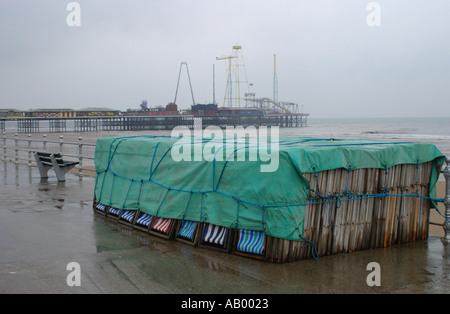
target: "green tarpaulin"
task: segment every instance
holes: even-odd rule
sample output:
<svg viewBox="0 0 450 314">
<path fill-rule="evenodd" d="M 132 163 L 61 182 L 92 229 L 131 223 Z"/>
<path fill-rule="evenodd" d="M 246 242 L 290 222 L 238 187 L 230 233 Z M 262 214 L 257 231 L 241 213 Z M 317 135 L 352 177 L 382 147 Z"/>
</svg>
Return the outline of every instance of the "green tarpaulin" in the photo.
<svg viewBox="0 0 450 314">
<path fill-rule="evenodd" d="M 433 161 L 433 168 L 430 184 L 430 197 L 434 198 L 438 171 L 444 160 L 443 154 L 432 144 L 418 143 L 381 143 L 365 140 L 318 139 L 285 137 L 272 142 L 270 138 L 253 142 L 238 140 L 227 141 L 196 138 L 183 138 L 183 143 L 179 138 L 144 136 L 105 138 L 97 140 L 95 155 L 96 176 L 95 197 L 99 203 L 122 209 L 134 209 L 160 217 L 205 222 L 232 228 L 263 231 L 270 236 L 293 240 L 302 240 L 305 208 L 309 194 L 309 183 L 302 174 L 341 168 L 353 170 L 361 168 L 375 168 L 386 169 L 399 164 L 417 164 Z M 276 166 L 276 171 L 262 172 L 263 166 Z M 263 147 L 262 143 L 267 141 L 269 147 Z"/>
</svg>

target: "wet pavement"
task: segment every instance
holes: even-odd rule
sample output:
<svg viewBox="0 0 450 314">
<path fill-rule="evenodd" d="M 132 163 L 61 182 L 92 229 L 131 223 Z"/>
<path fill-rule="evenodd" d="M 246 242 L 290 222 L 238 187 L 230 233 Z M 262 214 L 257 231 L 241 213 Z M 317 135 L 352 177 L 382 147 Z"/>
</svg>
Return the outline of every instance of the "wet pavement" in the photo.
<svg viewBox="0 0 450 314">
<path fill-rule="evenodd" d="M 58 183 L 53 172 L 48 180 L 41 180 L 37 168 L 0 160 L 0 293 L 80 293 L 84 294 L 105 293 L 194 294 L 266 294 L 339 293 L 401 293 L 412 294 L 421 293 L 444 294 L 450 293 L 450 245 L 444 245 L 438 236 L 430 236 L 428 240 L 378 249 L 321 257 L 317 260 L 307 260 L 284 264 L 272 264 L 199 248 L 194 248 L 182 243 L 160 239 L 94 215 L 92 205 L 94 178 L 90 177 L 81 178 L 69 172 L 66 182 Z M 373 270 L 367 270 L 367 265 L 373 261 L 380 265 L 380 286 L 369 286 L 366 280 Z M 73 278 L 73 269 L 66 266 L 75 261 L 80 267 L 80 286 L 68 286 L 68 278 Z"/>
</svg>

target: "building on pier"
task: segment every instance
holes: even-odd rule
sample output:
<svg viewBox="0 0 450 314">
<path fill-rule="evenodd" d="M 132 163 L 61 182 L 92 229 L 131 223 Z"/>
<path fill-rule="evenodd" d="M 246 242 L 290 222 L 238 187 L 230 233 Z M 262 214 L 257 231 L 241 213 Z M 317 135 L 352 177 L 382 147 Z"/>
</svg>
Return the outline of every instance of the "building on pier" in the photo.
<svg viewBox="0 0 450 314">
<path fill-rule="evenodd" d="M 16 109 L 8 108 L 6 109 L 0 109 L 0 117 L 3 118 L 20 118 L 24 116 L 24 112 Z"/>
<path fill-rule="evenodd" d="M 79 117 L 95 117 L 106 116 L 104 117 L 113 116 L 119 116 L 121 115 L 121 111 L 108 108 L 96 107 L 89 107 L 91 108 L 87 108 L 81 109 L 76 111 L 76 116 Z"/>
<path fill-rule="evenodd" d="M 31 109 L 24 112 L 24 116 L 28 118 L 65 118 L 76 117 L 76 111 L 72 109 Z"/>
</svg>

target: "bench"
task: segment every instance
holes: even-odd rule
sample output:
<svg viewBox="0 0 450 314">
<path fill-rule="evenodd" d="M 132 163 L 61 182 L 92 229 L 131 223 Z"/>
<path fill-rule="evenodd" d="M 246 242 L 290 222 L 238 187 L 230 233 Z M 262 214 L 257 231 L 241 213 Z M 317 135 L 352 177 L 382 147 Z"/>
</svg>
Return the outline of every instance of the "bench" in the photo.
<svg viewBox="0 0 450 314">
<path fill-rule="evenodd" d="M 65 174 L 78 164 L 80 162 L 70 161 L 64 161 L 60 153 L 37 152 L 33 152 L 36 162 L 38 168 L 41 176 L 41 178 L 48 178 L 48 172 L 50 168 L 54 168 L 58 181 L 65 181 Z"/>
</svg>

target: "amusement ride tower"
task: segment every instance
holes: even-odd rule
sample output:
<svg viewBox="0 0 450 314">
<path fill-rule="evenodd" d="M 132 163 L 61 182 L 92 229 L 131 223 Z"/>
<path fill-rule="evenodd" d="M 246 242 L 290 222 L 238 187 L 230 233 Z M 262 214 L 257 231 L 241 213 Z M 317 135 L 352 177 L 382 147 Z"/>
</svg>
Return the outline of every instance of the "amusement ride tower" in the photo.
<svg viewBox="0 0 450 314">
<path fill-rule="evenodd" d="M 224 101 L 222 106 L 232 108 L 239 108 L 244 106 L 246 102 L 245 100 L 250 92 L 249 85 L 247 77 L 242 49 L 241 45 L 234 45 L 232 50 L 232 54 L 229 56 L 216 57 L 217 60 L 228 60 L 227 69 L 227 81 L 225 94 Z"/>
</svg>

